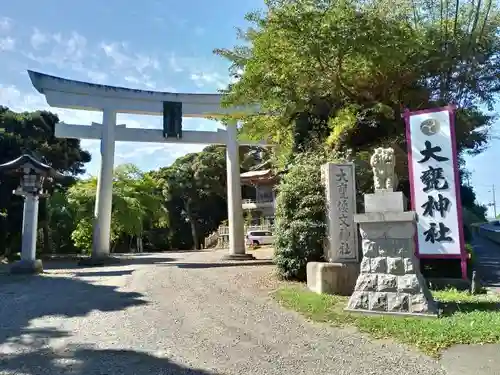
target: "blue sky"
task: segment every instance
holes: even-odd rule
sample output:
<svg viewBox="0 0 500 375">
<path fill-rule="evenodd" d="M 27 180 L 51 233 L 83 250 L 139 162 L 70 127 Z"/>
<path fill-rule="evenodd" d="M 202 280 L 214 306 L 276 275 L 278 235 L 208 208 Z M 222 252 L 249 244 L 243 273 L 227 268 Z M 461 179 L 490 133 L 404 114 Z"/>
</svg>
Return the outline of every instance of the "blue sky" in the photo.
<svg viewBox="0 0 500 375">
<path fill-rule="evenodd" d="M 237 43 L 235 27 L 245 25 L 244 14 L 262 7 L 262 0 L 218 0 L 213 2 L 197 0 L 149 0 L 125 2 L 121 0 L 88 0 L 82 3 L 57 0 L 18 0 L 3 3 L 0 18 L 0 104 L 17 111 L 43 109 L 48 109 L 45 99 L 32 88 L 26 70 L 30 69 L 68 78 L 106 84 L 162 91 L 207 93 L 214 92 L 228 83 L 227 62 L 212 53 L 214 48 L 230 47 Z M 200 150 L 204 146 L 120 143 L 116 147 L 115 165 L 130 162 L 145 170 L 167 165 L 183 154 Z M 467 159 L 468 168 L 473 171 L 472 182 L 482 203 L 491 202 L 491 185 L 495 183 L 500 193 L 500 173 L 496 172 L 494 161 L 499 160 L 498 141 L 494 141 L 486 152 L 476 157 Z M 53 109 L 65 123 L 88 124 L 102 121 L 101 113 Z M 118 123 L 133 127 L 161 127 L 161 119 L 148 116 L 119 115 Z M 87 168 L 89 173 L 96 174 L 100 160 L 99 145 L 96 141 L 84 141 L 82 146 L 92 152 L 93 160 Z M 187 119 L 184 127 L 188 129 L 216 130 L 217 122 L 199 119 Z"/>
</svg>

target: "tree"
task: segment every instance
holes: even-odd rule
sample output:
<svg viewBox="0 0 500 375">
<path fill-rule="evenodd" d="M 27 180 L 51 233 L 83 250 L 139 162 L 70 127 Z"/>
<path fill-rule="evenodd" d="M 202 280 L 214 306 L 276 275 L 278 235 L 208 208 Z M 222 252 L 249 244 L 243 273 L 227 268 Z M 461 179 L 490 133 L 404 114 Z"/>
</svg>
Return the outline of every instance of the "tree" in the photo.
<svg viewBox="0 0 500 375">
<path fill-rule="evenodd" d="M 46 207 L 47 211 L 45 217 L 46 223 L 45 227 L 50 231 L 50 241 L 52 253 L 74 253 L 75 248 L 72 240 L 71 235 L 75 229 L 76 225 L 75 213 L 68 201 L 67 191 L 57 190 L 48 198 Z"/>
<path fill-rule="evenodd" d="M 226 191 L 226 174 L 225 153 L 223 148 L 216 146 L 211 146 L 199 153 L 193 153 L 177 159 L 170 167 L 160 169 L 157 175 L 163 186 L 163 190 L 164 196 L 167 201 L 177 199 L 182 203 L 181 216 L 190 226 L 193 245 L 195 249 L 199 249 L 201 240 L 198 230 L 198 223 L 203 216 L 200 210 L 202 203 L 215 198 L 221 198 L 225 197 Z"/>
<path fill-rule="evenodd" d="M 51 166 L 68 177 L 62 181 L 51 184 L 46 184 L 45 188 L 48 192 L 48 197 L 40 200 L 40 226 L 42 230 L 42 244 L 45 252 L 56 250 L 55 245 L 51 240 L 51 235 L 57 235 L 57 227 L 49 228 L 48 207 L 50 198 L 53 193 L 59 191 L 63 193 L 73 181 L 75 177 L 84 172 L 84 164 L 90 161 L 90 154 L 81 149 L 79 140 L 55 138 L 54 133 L 55 125 L 58 121 L 57 115 L 44 111 L 16 113 L 0 106 L 0 154 L 0 164 L 16 158 L 25 153 L 29 153 Z M 20 248 L 20 232 L 22 217 L 22 199 L 11 194 L 20 182 L 15 178 L 3 175 L 1 179 L 0 190 L 0 212 L 4 213 L 4 219 L 0 221 L 0 241 L 5 244 L 4 252 L 9 253 L 12 248 L 16 253 Z"/>
<path fill-rule="evenodd" d="M 130 164 L 126 164 L 117 167 L 114 172 L 111 232 L 111 241 L 114 248 L 123 235 L 135 238 L 142 238 L 145 226 L 164 227 L 168 225 L 168 215 L 164 207 L 160 189 L 155 180 L 149 173 L 143 173 L 136 167 Z M 72 206 L 75 213 L 77 224 L 72 236 L 76 246 L 86 252 L 91 251 L 93 222 L 95 201 L 95 194 L 97 187 L 97 180 L 94 176 L 88 179 L 79 181 L 68 190 L 68 201 Z"/>
<path fill-rule="evenodd" d="M 459 104 L 456 125 L 458 149 L 478 153 L 485 147 L 492 118 L 478 109 L 481 104 L 491 106 L 500 86 L 498 54 L 500 43 L 497 37 L 500 21 L 497 3 L 490 0 L 481 2 L 461 1 L 436 3 L 432 0 L 417 3 L 407 0 L 398 0 L 396 5 L 386 0 L 351 1 L 303 0 L 268 0 L 266 12 L 246 15 L 253 26 L 240 34 L 246 44 L 232 49 L 220 49 L 215 52 L 233 62 L 233 72 L 239 80 L 228 87 L 226 103 L 231 105 L 259 103 L 263 115 L 249 116 L 242 129 L 249 136 L 260 140 L 269 134 L 288 152 L 302 151 L 318 145 L 340 150 L 351 149 L 356 153 L 383 144 L 395 144 L 405 150 L 403 126 L 400 116 L 402 106 L 417 109 L 452 103 Z"/>
</svg>

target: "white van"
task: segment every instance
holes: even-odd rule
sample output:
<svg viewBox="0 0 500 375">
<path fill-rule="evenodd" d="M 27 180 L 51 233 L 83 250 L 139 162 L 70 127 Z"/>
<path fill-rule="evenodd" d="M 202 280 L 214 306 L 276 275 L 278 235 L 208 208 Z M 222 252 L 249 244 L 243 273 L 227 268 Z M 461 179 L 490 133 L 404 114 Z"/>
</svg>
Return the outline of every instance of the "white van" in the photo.
<svg viewBox="0 0 500 375">
<path fill-rule="evenodd" d="M 274 237 L 272 233 L 273 232 L 261 230 L 252 230 L 247 232 L 246 239 L 247 245 L 269 245 L 273 244 L 274 241 Z"/>
</svg>

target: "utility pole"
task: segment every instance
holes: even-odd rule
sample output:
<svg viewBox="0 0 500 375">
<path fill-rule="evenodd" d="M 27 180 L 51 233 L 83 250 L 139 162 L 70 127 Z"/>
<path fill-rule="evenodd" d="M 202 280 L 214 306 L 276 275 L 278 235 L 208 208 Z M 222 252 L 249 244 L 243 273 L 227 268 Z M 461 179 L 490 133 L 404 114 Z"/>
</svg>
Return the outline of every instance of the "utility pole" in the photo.
<svg viewBox="0 0 500 375">
<path fill-rule="evenodd" d="M 492 202 L 487 205 L 491 207 L 493 207 L 494 215 L 495 220 L 497 218 L 496 203 L 495 186 L 493 183 L 491 192 L 492 194 Z"/>
</svg>

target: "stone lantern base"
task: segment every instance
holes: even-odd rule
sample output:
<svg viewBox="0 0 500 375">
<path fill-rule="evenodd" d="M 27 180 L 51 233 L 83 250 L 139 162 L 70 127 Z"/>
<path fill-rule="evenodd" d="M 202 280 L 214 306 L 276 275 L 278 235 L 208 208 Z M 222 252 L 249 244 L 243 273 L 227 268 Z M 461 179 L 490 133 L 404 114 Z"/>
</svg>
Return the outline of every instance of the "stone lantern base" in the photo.
<svg viewBox="0 0 500 375">
<path fill-rule="evenodd" d="M 10 271 L 11 274 L 38 274 L 43 272 L 43 265 L 41 260 L 38 259 L 34 260 L 20 260 L 16 262 L 11 266 Z"/>
<path fill-rule="evenodd" d="M 251 254 L 247 253 L 245 254 L 227 254 L 222 257 L 221 260 L 226 261 L 238 261 L 253 260 L 257 259 Z"/>
</svg>

